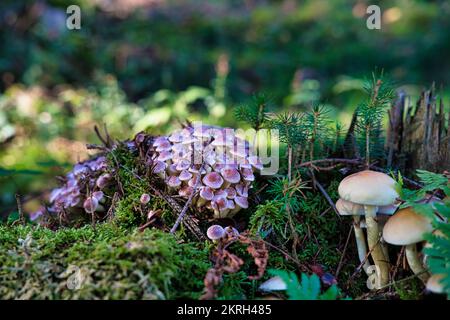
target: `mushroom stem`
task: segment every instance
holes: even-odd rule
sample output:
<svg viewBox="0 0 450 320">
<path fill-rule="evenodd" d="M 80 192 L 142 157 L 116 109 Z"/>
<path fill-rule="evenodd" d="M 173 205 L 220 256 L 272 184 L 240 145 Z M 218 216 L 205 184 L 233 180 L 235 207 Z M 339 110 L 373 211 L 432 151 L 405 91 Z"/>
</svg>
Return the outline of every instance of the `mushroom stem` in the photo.
<svg viewBox="0 0 450 320">
<path fill-rule="evenodd" d="M 353 216 L 354 220 L 354 224 L 353 225 L 357 248 L 359 259 L 362 264 L 364 260 L 363 269 L 366 273 L 368 276 L 368 268 L 370 265 L 369 261 L 366 258 L 367 252 L 367 248 L 365 236 L 363 231 L 361 227 L 360 226 L 360 216 Z"/>
<path fill-rule="evenodd" d="M 365 215 L 367 228 L 367 237 L 369 250 L 371 251 L 371 255 L 376 266 L 379 271 L 379 275 L 377 271 L 378 280 L 377 283 L 380 287 L 386 285 L 389 280 L 389 265 L 385 257 L 381 246 L 379 241 L 380 239 L 378 224 L 376 220 L 376 214 L 377 206 L 365 205 L 364 207 L 365 211 Z"/>
<path fill-rule="evenodd" d="M 381 248 L 386 262 L 389 263 L 390 263 L 388 248 L 387 243 L 381 240 L 380 243 Z M 379 222 L 378 224 L 380 229 L 383 230 L 383 228 L 385 224 L 386 221 L 384 219 L 383 222 Z"/>
<path fill-rule="evenodd" d="M 425 284 L 430 276 L 426 269 L 424 267 L 418 256 L 416 245 L 417 244 L 411 244 L 406 246 L 405 254 L 409 265 L 414 274 L 418 276 L 419 280 L 420 278 Z"/>
</svg>

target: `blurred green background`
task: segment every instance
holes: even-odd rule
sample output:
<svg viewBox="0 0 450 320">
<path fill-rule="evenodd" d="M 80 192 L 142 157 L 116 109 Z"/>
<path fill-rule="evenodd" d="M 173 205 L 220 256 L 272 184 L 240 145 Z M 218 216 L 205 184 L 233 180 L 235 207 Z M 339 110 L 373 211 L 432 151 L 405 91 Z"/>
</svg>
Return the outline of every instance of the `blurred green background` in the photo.
<svg viewBox="0 0 450 320">
<path fill-rule="evenodd" d="M 245 1 L 85 0 L 23 1 L 1 0 L 0 8 L 0 212 L 3 216 L 15 210 L 15 194 L 27 195 L 26 211 L 34 210 L 43 191 L 57 185 L 54 176 L 67 170 L 71 164 L 88 156 L 84 143 L 97 143 L 92 126 L 105 124 L 114 138 L 127 138 L 145 128 L 156 134 L 168 131 L 185 118 L 223 125 L 237 126 L 232 111 L 235 105 L 247 101 L 254 92 L 265 92 L 271 96 L 274 110 L 303 110 L 313 102 L 325 103 L 332 111 L 333 117 L 346 125 L 362 96 L 362 80 L 376 68 L 383 68 L 410 97 L 412 103 L 422 89 L 434 84 L 447 103 L 450 93 L 450 1 L 388 0 L 381 1 L 319 0 L 293 1 L 249 0 Z M 369 30 L 366 26 L 366 7 L 371 4 L 379 4 L 382 14 L 382 30 Z M 81 7 L 81 30 L 67 30 L 66 25 L 66 7 L 74 3 Z"/>
</svg>

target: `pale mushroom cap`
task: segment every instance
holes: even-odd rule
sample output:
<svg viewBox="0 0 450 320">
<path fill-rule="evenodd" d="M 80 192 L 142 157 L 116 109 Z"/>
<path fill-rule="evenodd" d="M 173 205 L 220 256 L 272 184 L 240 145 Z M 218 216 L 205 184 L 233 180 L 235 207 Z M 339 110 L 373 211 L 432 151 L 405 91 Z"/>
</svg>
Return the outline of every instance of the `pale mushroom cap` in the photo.
<svg viewBox="0 0 450 320">
<path fill-rule="evenodd" d="M 227 198 L 232 199 L 234 199 L 235 198 L 237 194 L 236 190 L 232 187 L 229 187 L 225 189 L 225 190 L 227 194 Z"/>
<path fill-rule="evenodd" d="M 444 274 L 433 274 L 428 280 L 426 284 L 426 289 L 431 292 L 439 294 L 444 293 L 444 287 L 442 283 L 442 279 L 444 278 Z"/>
<path fill-rule="evenodd" d="M 179 176 L 179 179 L 182 181 L 186 181 L 190 180 L 193 176 L 189 171 L 185 170 L 181 171 L 181 172 Z"/>
<path fill-rule="evenodd" d="M 179 190 L 179 195 L 183 197 L 189 197 L 194 191 L 195 190 L 191 187 L 187 185 L 186 185 Z"/>
<path fill-rule="evenodd" d="M 188 181 L 188 185 L 192 187 L 194 187 L 197 183 L 200 178 L 200 176 L 198 175 L 193 175 L 193 177 Z"/>
<path fill-rule="evenodd" d="M 385 206 L 394 203 L 398 195 L 396 188 L 396 183 L 394 179 L 383 173 L 369 170 L 365 170 L 346 177 L 341 182 L 338 188 L 339 195 L 342 199 L 359 204 L 377 206 Z"/>
<path fill-rule="evenodd" d="M 176 131 L 170 135 L 168 139 L 172 142 L 181 142 L 183 138 L 183 135 L 181 131 L 179 130 L 177 131 Z"/>
<path fill-rule="evenodd" d="M 221 189 L 214 191 L 214 198 L 217 199 L 220 197 L 221 198 L 227 198 L 227 194 L 228 195 L 226 191 Z"/>
<path fill-rule="evenodd" d="M 189 169 L 191 165 L 191 161 L 190 161 L 186 159 L 182 159 L 176 163 L 176 169 L 180 171 Z"/>
<path fill-rule="evenodd" d="M 225 233 L 230 234 L 234 236 L 239 236 L 239 231 L 235 228 L 231 226 L 228 226 L 224 228 Z"/>
<path fill-rule="evenodd" d="M 141 195 L 140 199 L 140 203 L 145 205 L 146 204 L 150 201 L 150 195 L 146 193 L 145 193 Z"/>
<path fill-rule="evenodd" d="M 256 169 L 258 170 L 262 170 L 264 167 L 260 160 L 258 156 L 249 156 L 247 159 L 250 164 Z"/>
<path fill-rule="evenodd" d="M 253 173 L 253 170 L 244 168 L 241 168 L 241 173 L 244 180 L 249 181 L 254 181 L 255 179 L 255 177 Z"/>
<path fill-rule="evenodd" d="M 165 162 L 160 161 L 156 161 L 153 165 L 152 173 L 156 174 L 163 172 L 166 168 L 166 166 Z"/>
<path fill-rule="evenodd" d="M 172 148 L 172 144 L 168 141 L 163 141 L 156 147 L 156 151 L 158 152 L 165 151 L 170 151 Z"/>
<path fill-rule="evenodd" d="M 225 231 L 222 227 L 217 224 L 214 224 L 206 230 L 206 235 L 212 240 L 217 240 L 221 238 L 225 235 Z"/>
<path fill-rule="evenodd" d="M 234 200 L 237 206 L 238 205 L 240 207 L 245 209 L 248 208 L 248 199 L 246 197 L 236 196 Z"/>
<path fill-rule="evenodd" d="M 200 191 L 200 197 L 201 197 L 206 200 L 212 200 L 214 196 L 213 190 L 209 187 L 202 187 Z"/>
<path fill-rule="evenodd" d="M 227 208 L 230 209 L 235 209 L 235 204 L 233 200 L 229 200 L 228 198 L 227 203 Z"/>
<path fill-rule="evenodd" d="M 259 290 L 268 292 L 273 291 L 282 291 L 287 289 L 287 285 L 286 284 L 279 276 L 275 276 L 262 283 L 259 287 Z"/>
<path fill-rule="evenodd" d="M 101 191 L 95 191 L 94 193 L 93 191 L 92 197 L 93 197 L 98 201 L 100 202 L 103 198 L 104 197 L 104 193 Z"/>
<path fill-rule="evenodd" d="M 171 152 L 167 151 L 162 151 L 159 155 L 157 159 L 159 161 L 166 161 L 172 159 L 172 155 Z"/>
<path fill-rule="evenodd" d="M 86 198 L 86 199 L 83 204 L 83 206 L 86 212 L 91 213 L 93 213 L 98 207 L 98 200 L 94 197 L 91 196 L 91 197 Z"/>
<path fill-rule="evenodd" d="M 168 179 L 167 183 L 169 187 L 177 187 L 181 185 L 181 180 L 176 176 L 170 176 Z"/>
<path fill-rule="evenodd" d="M 365 211 L 363 205 L 358 204 L 348 201 L 342 199 L 338 199 L 336 203 L 336 208 L 338 211 L 340 215 L 365 215 Z"/>
<path fill-rule="evenodd" d="M 111 179 L 112 178 L 110 174 L 108 173 L 104 173 L 106 174 L 103 174 L 97 179 L 96 184 L 100 189 L 102 189 L 107 186 Z"/>
<path fill-rule="evenodd" d="M 396 202 L 390 205 L 384 206 L 379 206 L 378 209 L 377 214 L 392 215 L 396 212 L 401 203 L 400 201 L 396 201 Z"/>
<path fill-rule="evenodd" d="M 158 137 L 154 140 L 153 145 L 155 147 L 157 147 L 163 143 L 167 142 L 168 140 L 168 138 L 164 136 L 159 136 L 161 137 Z"/>
<path fill-rule="evenodd" d="M 236 190 L 238 195 L 244 197 L 248 197 L 248 186 L 246 186 L 243 184 L 237 184 L 235 187 Z"/>
<path fill-rule="evenodd" d="M 416 243 L 424 240 L 424 234 L 432 232 L 433 228 L 430 221 L 425 217 L 417 213 L 410 207 L 400 210 L 388 220 L 383 229 L 383 238 L 388 243 L 402 246 Z"/>
<path fill-rule="evenodd" d="M 210 172 L 203 177 L 203 183 L 207 186 L 214 189 L 217 189 L 221 187 L 223 183 L 223 178 L 216 172 Z"/>
<path fill-rule="evenodd" d="M 238 183 L 240 180 L 240 176 L 239 172 L 235 169 L 230 167 L 226 167 L 221 170 L 221 173 L 223 177 L 227 182 L 234 183 Z"/>
</svg>

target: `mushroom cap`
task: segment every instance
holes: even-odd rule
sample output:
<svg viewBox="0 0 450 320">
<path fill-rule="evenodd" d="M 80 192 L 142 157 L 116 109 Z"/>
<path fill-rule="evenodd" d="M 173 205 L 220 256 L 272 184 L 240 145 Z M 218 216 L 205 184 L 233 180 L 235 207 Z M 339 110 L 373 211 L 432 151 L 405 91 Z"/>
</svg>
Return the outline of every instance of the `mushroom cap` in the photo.
<svg viewBox="0 0 450 320">
<path fill-rule="evenodd" d="M 192 187 L 194 187 L 197 183 L 200 178 L 200 175 L 196 174 L 194 174 L 192 178 L 188 181 L 188 185 Z"/>
<path fill-rule="evenodd" d="M 238 206 L 245 209 L 248 208 L 248 201 L 247 197 L 236 196 L 234 200 L 237 206 Z"/>
<path fill-rule="evenodd" d="M 246 186 L 243 184 L 237 184 L 235 187 L 236 190 L 238 195 L 244 197 L 248 197 L 248 186 Z"/>
<path fill-rule="evenodd" d="M 285 282 L 279 276 L 275 276 L 262 283 L 259 287 L 259 290 L 268 292 L 273 291 L 282 291 L 287 289 L 287 286 Z"/>
<path fill-rule="evenodd" d="M 416 243 L 424 240 L 424 234 L 432 232 L 433 228 L 429 219 L 417 213 L 410 207 L 400 210 L 388 220 L 383 229 L 383 238 L 388 243 L 396 245 L 407 245 Z"/>
<path fill-rule="evenodd" d="M 222 226 L 218 225 L 211 225 L 207 230 L 207 235 L 209 239 L 213 240 L 217 240 L 223 237 L 225 233 L 225 232 Z"/>
<path fill-rule="evenodd" d="M 175 188 L 180 186 L 181 185 L 181 181 L 178 176 L 170 176 L 167 181 L 167 185 L 170 187 Z"/>
<path fill-rule="evenodd" d="M 177 130 L 170 135 L 168 139 L 169 140 L 176 143 L 181 142 L 183 139 L 183 134 L 181 130 Z"/>
<path fill-rule="evenodd" d="M 263 170 L 264 167 L 259 157 L 257 156 L 249 156 L 247 159 L 250 164 L 256 169 L 259 170 Z"/>
<path fill-rule="evenodd" d="M 166 161 L 172 159 L 172 153 L 169 151 L 162 151 L 159 155 L 157 159 L 159 161 Z"/>
<path fill-rule="evenodd" d="M 227 199 L 227 208 L 230 209 L 235 209 L 235 204 L 233 200 Z"/>
<path fill-rule="evenodd" d="M 180 171 L 189 169 L 191 165 L 191 161 L 190 161 L 186 159 L 182 159 L 178 161 L 176 165 L 176 170 Z"/>
<path fill-rule="evenodd" d="M 202 187 L 200 190 L 200 197 L 208 201 L 213 199 L 214 195 L 213 190 L 209 187 Z"/>
<path fill-rule="evenodd" d="M 101 189 L 102 189 L 107 186 L 110 181 L 112 177 L 109 173 L 104 173 L 106 174 L 102 174 L 96 181 L 96 185 Z"/>
<path fill-rule="evenodd" d="M 241 170 L 240 171 L 242 176 L 245 181 L 254 181 L 255 179 L 255 175 L 254 177 L 253 170 L 251 169 L 245 168 L 241 168 Z"/>
<path fill-rule="evenodd" d="M 233 187 L 229 187 L 225 189 L 226 195 L 227 193 L 227 198 L 232 199 L 234 199 L 235 198 L 237 194 L 236 189 L 233 188 Z"/>
<path fill-rule="evenodd" d="M 104 197 L 104 193 L 101 191 L 96 191 L 92 193 L 92 197 L 93 197 L 98 201 L 100 202 L 103 198 Z"/>
<path fill-rule="evenodd" d="M 202 180 L 205 185 L 213 189 L 217 189 L 221 187 L 224 181 L 220 174 L 216 172 L 210 172 L 203 177 L 203 180 Z"/>
<path fill-rule="evenodd" d="M 86 198 L 86 199 L 83 204 L 83 207 L 85 211 L 89 213 L 93 213 L 98 207 L 98 200 L 94 197 L 93 196 Z"/>
<path fill-rule="evenodd" d="M 235 228 L 231 226 L 228 226 L 224 228 L 225 233 L 230 234 L 234 236 L 239 236 L 239 231 Z"/>
<path fill-rule="evenodd" d="M 181 171 L 181 172 L 179 176 L 179 179 L 182 181 L 187 181 L 191 179 L 193 175 L 189 171 L 185 170 Z"/>
<path fill-rule="evenodd" d="M 237 183 L 239 182 L 241 177 L 240 176 L 239 172 L 234 168 L 230 167 L 225 167 L 220 171 L 222 175 L 225 180 L 226 181 L 230 183 Z"/>
<path fill-rule="evenodd" d="M 223 198 L 227 198 L 227 192 L 225 190 L 219 189 L 214 192 L 214 199 Z"/>
<path fill-rule="evenodd" d="M 187 185 L 183 186 L 179 191 L 180 192 L 178 192 L 180 196 L 185 197 L 189 197 L 194 191 L 193 187 L 191 187 Z"/>
<path fill-rule="evenodd" d="M 163 172 L 166 168 L 166 163 L 161 161 L 155 161 L 155 162 L 152 166 L 152 171 L 155 175 L 156 174 Z"/>
<path fill-rule="evenodd" d="M 396 212 L 401 203 L 400 201 L 396 201 L 396 202 L 390 205 L 384 206 L 379 206 L 378 209 L 377 214 L 392 215 Z"/>
<path fill-rule="evenodd" d="M 365 170 L 346 177 L 341 182 L 338 188 L 339 195 L 342 199 L 363 205 L 382 206 L 393 204 L 398 196 L 396 189 L 396 183 L 394 179 L 383 173 L 369 170 Z"/>
<path fill-rule="evenodd" d="M 168 141 L 163 141 L 156 147 L 156 151 L 159 152 L 166 151 L 170 151 L 172 148 L 172 144 Z"/>
<path fill-rule="evenodd" d="M 365 213 L 364 206 L 359 204 L 354 203 L 340 198 L 336 203 L 336 208 L 340 215 L 361 215 L 361 216 L 365 215 Z"/>
<path fill-rule="evenodd" d="M 444 274 L 433 274 L 428 280 L 426 284 L 426 289 L 431 292 L 439 294 L 444 293 L 444 287 L 442 283 L 442 279 L 444 278 Z"/>
<path fill-rule="evenodd" d="M 150 195 L 146 193 L 143 193 L 140 198 L 140 203 L 145 205 L 146 204 L 150 201 Z"/>
<path fill-rule="evenodd" d="M 159 136 L 161 137 L 157 137 L 153 142 L 153 147 L 155 147 L 155 148 L 168 141 L 168 138 L 164 136 Z"/>
</svg>

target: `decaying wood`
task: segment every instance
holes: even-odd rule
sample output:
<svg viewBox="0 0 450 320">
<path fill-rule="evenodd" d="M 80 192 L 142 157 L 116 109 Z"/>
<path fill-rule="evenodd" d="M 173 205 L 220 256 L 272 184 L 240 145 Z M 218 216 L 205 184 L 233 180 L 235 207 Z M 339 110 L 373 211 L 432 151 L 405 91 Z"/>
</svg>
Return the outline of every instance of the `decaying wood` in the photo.
<svg viewBox="0 0 450 320">
<path fill-rule="evenodd" d="M 406 104 L 404 94 L 400 93 L 397 101 L 392 107 L 389 113 L 389 122 L 387 147 L 388 153 L 388 165 L 392 165 L 406 171 L 413 171 L 416 169 L 423 169 L 436 172 L 440 172 L 450 169 L 450 114 L 446 114 L 442 99 L 438 99 L 435 94 L 433 89 L 422 92 L 420 98 L 415 107 Z"/>
</svg>

